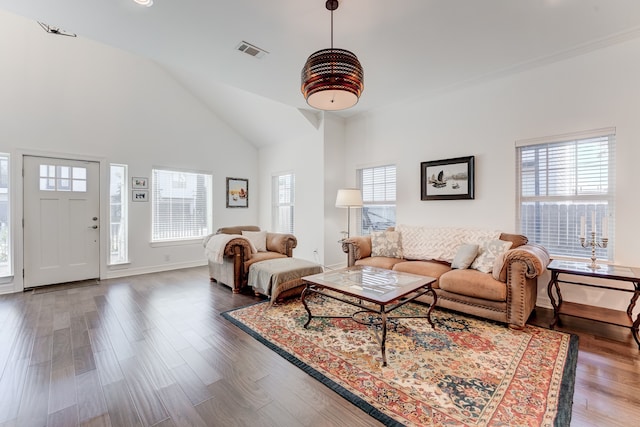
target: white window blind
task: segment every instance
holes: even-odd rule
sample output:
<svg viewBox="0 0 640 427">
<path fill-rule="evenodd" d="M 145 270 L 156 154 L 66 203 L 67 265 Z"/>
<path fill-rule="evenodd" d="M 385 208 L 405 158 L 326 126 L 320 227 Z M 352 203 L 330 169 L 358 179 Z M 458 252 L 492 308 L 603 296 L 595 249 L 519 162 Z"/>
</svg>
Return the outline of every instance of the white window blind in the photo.
<svg viewBox="0 0 640 427">
<path fill-rule="evenodd" d="M 598 248 L 595 255 L 600 259 L 613 261 L 613 245 L 615 209 L 614 185 L 615 179 L 615 129 L 607 129 L 599 132 L 595 131 L 580 134 L 559 136 L 555 142 L 551 139 L 517 142 L 518 214 L 519 231 L 531 241 L 545 246 L 552 255 L 570 257 L 587 258 L 591 257 L 591 248 L 582 248 L 579 239 L 581 218 L 585 218 L 587 226 L 587 239 L 591 236 L 592 224 L 596 226 L 596 238 L 602 238 L 602 225 L 608 226 L 609 248 Z"/>
<path fill-rule="evenodd" d="M 363 207 L 359 213 L 360 235 L 366 235 L 373 231 L 384 230 L 391 226 L 395 226 L 396 220 L 396 169 L 395 165 L 387 165 L 382 166 L 358 169 L 358 184 L 362 191 L 363 203 Z"/>
<path fill-rule="evenodd" d="M 110 164 L 110 258 L 109 262 L 111 265 L 124 263 L 128 262 L 128 223 L 127 170 L 127 165 L 115 164 Z"/>
<path fill-rule="evenodd" d="M 274 231 L 282 233 L 294 233 L 295 182 L 295 174 L 282 174 L 273 176 L 272 185 L 272 226 Z"/>
<path fill-rule="evenodd" d="M 211 233 L 212 225 L 212 176 L 208 174 L 160 169 L 153 169 L 152 174 L 152 241 L 162 241 L 192 239 L 201 238 Z"/>
</svg>

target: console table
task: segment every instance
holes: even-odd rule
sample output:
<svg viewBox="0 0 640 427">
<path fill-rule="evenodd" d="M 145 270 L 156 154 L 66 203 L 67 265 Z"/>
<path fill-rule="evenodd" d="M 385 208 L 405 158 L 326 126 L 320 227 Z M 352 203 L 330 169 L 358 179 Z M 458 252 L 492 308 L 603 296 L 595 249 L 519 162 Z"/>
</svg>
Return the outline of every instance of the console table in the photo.
<svg viewBox="0 0 640 427">
<path fill-rule="evenodd" d="M 560 314 L 589 319 L 611 324 L 630 328 L 634 339 L 640 349 L 640 340 L 638 334 L 640 323 L 640 313 L 633 320 L 633 310 L 640 295 L 640 268 L 626 267 L 614 265 L 600 265 L 596 268 L 591 268 L 590 263 L 554 260 L 547 267 L 551 274 L 551 279 L 548 285 L 547 292 L 554 310 L 554 319 L 549 328 L 553 329 L 558 322 Z M 567 283 L 582 286 L 633 293 L 626 311 L 615 310 L 571 302 L 563 301 L 559 283 Z M 623 282 L 628 282 L 633 285 L 633 289 L 604 284 L 595 284 L 578 281 L 560 280 L 562 274 L 566 275 L 579 276 L 597 279 L 604 279 Z"/>
</svg>

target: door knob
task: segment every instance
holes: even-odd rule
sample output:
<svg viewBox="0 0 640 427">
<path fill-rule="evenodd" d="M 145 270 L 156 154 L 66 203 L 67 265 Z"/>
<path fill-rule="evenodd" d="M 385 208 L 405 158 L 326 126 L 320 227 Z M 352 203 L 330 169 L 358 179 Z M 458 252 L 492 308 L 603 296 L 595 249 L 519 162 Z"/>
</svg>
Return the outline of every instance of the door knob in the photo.
<svg viewBox="0 0 640 427">
<path fill-rule="evenodd" d="M 98 219 L 99 218 L 94 216 L 92 219 L 93 221 L 97 221 Z"/>
</svg>

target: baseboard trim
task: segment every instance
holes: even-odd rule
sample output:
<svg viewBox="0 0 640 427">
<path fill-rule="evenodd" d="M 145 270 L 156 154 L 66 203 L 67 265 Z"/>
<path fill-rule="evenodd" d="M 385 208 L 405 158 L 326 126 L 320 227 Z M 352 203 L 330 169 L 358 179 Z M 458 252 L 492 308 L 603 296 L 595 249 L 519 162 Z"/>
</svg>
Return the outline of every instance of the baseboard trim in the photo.
<svg viewBox="0 0 640 427">
<path fill-rule="evenodd" d="M 101 279 L 121 278 L 122 277 L 131 276 L 154 273 L 193 267 L 206 266 L 208 262 L 204 261 L 192 261 L 188 262 L 166 264 L 136 268 L 110 268 Z"/>
</svg>

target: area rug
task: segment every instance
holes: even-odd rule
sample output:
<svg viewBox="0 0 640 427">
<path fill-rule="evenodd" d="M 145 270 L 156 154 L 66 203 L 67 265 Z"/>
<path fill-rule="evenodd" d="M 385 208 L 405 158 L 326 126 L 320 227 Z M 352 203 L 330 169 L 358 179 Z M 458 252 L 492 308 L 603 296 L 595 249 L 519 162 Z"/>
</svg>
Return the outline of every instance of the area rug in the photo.
<svg viewBox="0 0 640 427">
<path fill-rule="evenodd" d="M 563 426 L 570 423 L 577 356 L 577 336 L 527 325 L 522 331 L 510 329 L 504 325 L 436 308 L 432 313 L 435 330 L 423 319 L 389 319 L 386 349 L 388 366 L 383 367 L 380 346 L 371 327 L 357 323 L 351 319 L 313 318 L 307 330 L 303 327 L 308 315 L 297 298 L 274 307 L 265 302 L 225 312 L 223 316 L 384 424 L 394 426 Z M 312 294 L 309 304 L 314 314 L 350 315 L 354 307 Z M 413 315 L 426 314 L 427 306 L 409 303 L 392 314 Z"/>
</svg>

